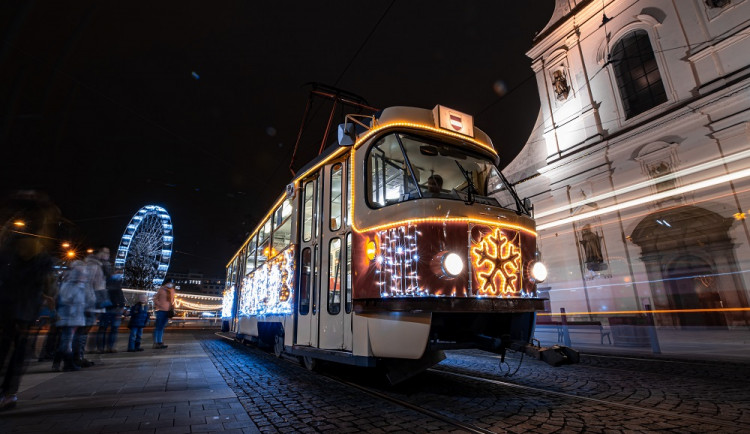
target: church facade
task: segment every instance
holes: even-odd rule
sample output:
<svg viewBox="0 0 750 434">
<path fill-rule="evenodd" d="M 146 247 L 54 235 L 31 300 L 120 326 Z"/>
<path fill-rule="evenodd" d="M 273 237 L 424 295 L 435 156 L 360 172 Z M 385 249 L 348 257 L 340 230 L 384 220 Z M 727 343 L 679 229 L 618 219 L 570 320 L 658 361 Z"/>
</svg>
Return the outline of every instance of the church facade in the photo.
<svg viewBox="0 0 750 434">
<path fill-rule="evenodd" d="M 550 23 L 538 33 L 527 55 L 531 58 L 542 106 L 533 132 L 521 153 L 503 170 L 522 197 L 531 197 L 537 219 L 541 255 L 550 270 L 549 279 L 539 286 L 552 314 L 562 309 L 575 316 L 598 320 L 639 314 L 652 309 L 657 326 L 681 328 L 691 327 L 746 328 L 750 323 L 750 227 L 750 0 L 558 0 Z"/>
</svg>

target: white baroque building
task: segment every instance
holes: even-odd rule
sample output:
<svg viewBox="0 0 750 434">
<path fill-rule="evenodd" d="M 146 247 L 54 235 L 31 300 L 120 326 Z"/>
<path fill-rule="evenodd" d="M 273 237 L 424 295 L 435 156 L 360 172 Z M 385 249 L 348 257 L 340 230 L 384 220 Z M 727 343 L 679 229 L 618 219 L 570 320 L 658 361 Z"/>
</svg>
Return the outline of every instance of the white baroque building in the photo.
<svg viewBox="0 0 750 434">
<path fill-rule="evenodd" d="M 549 312 L 559 313 L 561 308 L 581 319 L 604 320 L 653 308 L 657 326 L 664 328 L 712 327 L 746 329 L 750 321 L 750 232 L 746 217 L 750 219 L 750 0 L 558 0 L 550 23 L 538 34 L 528 52 L 540 91 L 541 107 L 535 129 L 521 153 L 503 170 L 522 196 L 531 198 L 535 206 L 542 257 L 551 272 L 541 294 L 549 299 Z"/>
</svg>

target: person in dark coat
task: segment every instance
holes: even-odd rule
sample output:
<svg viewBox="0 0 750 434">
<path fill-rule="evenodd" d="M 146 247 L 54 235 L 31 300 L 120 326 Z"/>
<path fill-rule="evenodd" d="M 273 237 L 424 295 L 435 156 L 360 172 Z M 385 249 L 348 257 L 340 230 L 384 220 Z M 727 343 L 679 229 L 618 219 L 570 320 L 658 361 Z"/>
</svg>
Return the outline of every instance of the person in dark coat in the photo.
<svg viewBox="0 0 750 434">
<path fill-rule="evenodd" d="M 149 319 L 148 302 L 148 298 L 147 294 L 143 293 L 139 295 L 139 300 L 130 310 L 130 319 L 128 325 L 130 332 L 127 352 L 143 351 L 141 344 L 142 335 L 144 327 L 148 325 Z"/>
<path fill-rule="evenodd" d="M 26 366 L 30 328 L 37 318 L 44 296 L 51 298 L 55 297 L 56 288 L 50 251 L 60 216 L 59 210 L 54 206 L 46 195 L 32 191 L 22 191 L 13 195 L 0 210 L 0 286 L 0 369 L 3 379 L 0 388 L 0 410 L 16 407 L 17 399 L 16 395 Z"/>
<path fill-rule="evenodd" d="M 118 270 L 115 272 L 110 261 L 110 250 L 106 247 L 101 247 L 98 252 L 106 282 L 107 301 L 109 305 L 105 308 L 105 312 L 100 314 L 99 321 L 99 325 L 96 337 L 96 350 L 100 353 L 116 353 L 116 343 L 119 329 L 125 304 L 125 298 L 122 290 L 123 276 L 122 271 Z"/>
</svg>

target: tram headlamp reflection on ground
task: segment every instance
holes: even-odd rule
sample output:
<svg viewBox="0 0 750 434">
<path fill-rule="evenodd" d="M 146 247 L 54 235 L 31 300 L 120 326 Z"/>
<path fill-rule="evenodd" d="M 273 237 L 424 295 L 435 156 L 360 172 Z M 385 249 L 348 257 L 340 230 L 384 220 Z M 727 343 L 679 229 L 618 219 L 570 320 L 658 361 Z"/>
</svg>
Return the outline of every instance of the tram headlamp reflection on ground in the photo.
<svg viewBox="0 0 750 434">
<path fill-rule="evenodd" d="M 456 276 L 460 274 L 463 270 L 464 266 L 463 261 L 459 255 L 455 253 L 449 253 L 443 256 L 442 267 L 445 273 L 451 276 Z"/>
<path fill-rule="evenodd" d="M 531 277 L 538 282 L 542 282 L 546 279 L 548 275 L 548 271 L 546 266 L 541 262 L 535 262 L 532 267 L 531 272 Z"/>
</svg>

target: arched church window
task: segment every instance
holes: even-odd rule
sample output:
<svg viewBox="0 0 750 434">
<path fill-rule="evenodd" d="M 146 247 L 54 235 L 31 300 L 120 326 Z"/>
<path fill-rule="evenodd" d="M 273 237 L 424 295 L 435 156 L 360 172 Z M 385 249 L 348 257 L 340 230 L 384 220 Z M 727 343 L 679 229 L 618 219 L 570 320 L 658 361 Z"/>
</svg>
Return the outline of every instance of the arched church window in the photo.
<svg viewBox="0 0 750 434">
<path fill-rule="evenodd" d="M 706 0 L 706 4 L 711 8 L 723 8 L 727 6 L 731 3 L 731 0 Z"/>
<path fill-rule="evenodd" d="M 654 54 L 647 32 L 642 30 L 637 30 L 626 35 L 615 44 L 611 52 L 611 59 L 626 118 L 630 118 L 646 111 L 666 101 L 667 97 Z"/>
</svg>

